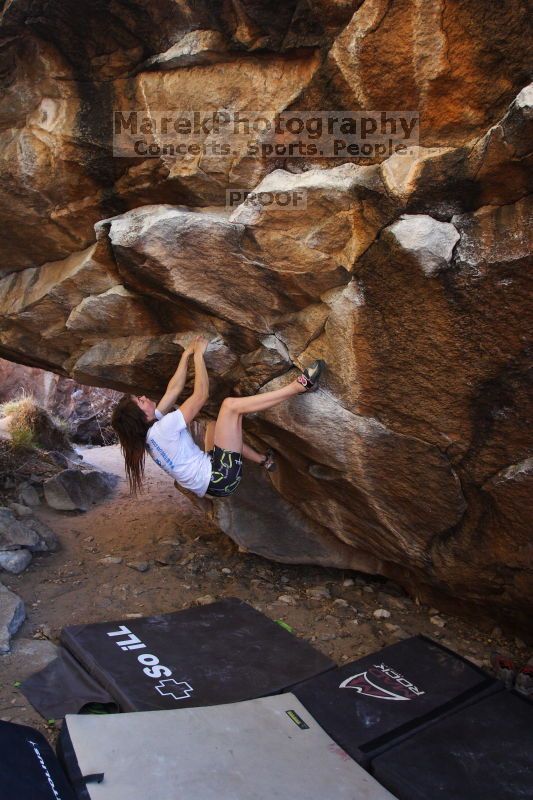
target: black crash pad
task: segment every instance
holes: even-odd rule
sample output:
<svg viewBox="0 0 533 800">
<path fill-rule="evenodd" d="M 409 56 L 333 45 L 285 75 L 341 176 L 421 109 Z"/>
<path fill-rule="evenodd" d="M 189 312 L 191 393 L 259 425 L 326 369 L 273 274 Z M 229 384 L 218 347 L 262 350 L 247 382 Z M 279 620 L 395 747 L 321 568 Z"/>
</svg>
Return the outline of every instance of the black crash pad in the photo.
<svg viewBox="0 0 533 800">
<path fill-rule="evenodd" d="M 378 780 L 386 786 L 401 800 L 509 800 L 531 800 L 533 796 L 533 702 L 514 692 L 501 692 L 458 711 L 411 737 L 374 760 L 371 768 Z"/>
<path fill-rule="evenodd" d="M 0 721 L 0 800 L 74 800 L 75 796 L 52 749 L 42 735 L 31 727 Z"/>
<path fill-rule="evenodd" d="M 470 662 L 426 637 L 416 636 L 387 647 L 380 651 L 314 678 L 290 689 L 332 738 L 358 762 L 366 766 L 373 757 L 415 730 L 437 719 L 459 705 L 483 694 L 500 690 L 503 686 Z"/>
<path fill-rule="evenodd" d="M 96 703 L 111 713 L 119 710 L 117 704 L 106 690 L 89 674 L 65 648 L 59 648 L 59 655 L 44 668 L 24 681 L 20 688 L 28 700 L 45 719 L 62 719 L 67 713 L 78 714 Z"/>
<path fill-rule="evenodd" d="M 281 692 L 296 683 L 332 668 L 336 664 L 321 653 L 242 601 L 230 598 L 209 605 L 152 617 L 68 627 L 62 630 L 61 642 L 77 660 L 109 693 L 123 711 L 161 710 L 189 706 L 202 706 L 240 701 Z"/>
</svg>

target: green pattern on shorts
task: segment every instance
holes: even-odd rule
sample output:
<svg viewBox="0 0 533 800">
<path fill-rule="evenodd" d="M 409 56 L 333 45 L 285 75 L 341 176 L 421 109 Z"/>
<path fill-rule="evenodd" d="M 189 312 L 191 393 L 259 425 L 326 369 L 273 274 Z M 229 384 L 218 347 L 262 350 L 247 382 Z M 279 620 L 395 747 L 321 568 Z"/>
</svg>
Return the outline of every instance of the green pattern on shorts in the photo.
<svg viewBox="0 0 533 800">
<path fill-rule="evenodd" d="M 237 487 L 240 482 L 242 475 L 242 458 L 241 454 L 220 448 L 215 446 L 211 452 L 211 457 L 214 468 L 212 472 L 207 494 L 210 494 L 212 489 L 214 496 L 222 496 L 231 494 Z"/>
</svg>

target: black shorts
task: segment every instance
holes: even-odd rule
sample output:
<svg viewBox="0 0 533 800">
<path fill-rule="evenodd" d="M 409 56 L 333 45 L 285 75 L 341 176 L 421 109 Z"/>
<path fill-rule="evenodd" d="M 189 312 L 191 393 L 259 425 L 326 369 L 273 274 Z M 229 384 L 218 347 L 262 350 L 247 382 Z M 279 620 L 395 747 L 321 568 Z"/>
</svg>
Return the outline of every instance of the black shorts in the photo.
<svg viewBox="0 0 533 800">
<path fill-rule="evenodd" d="M 222 497 L 227 496 L 234 492 L 241 480 L 242 476 L 242 457 L 241 453 L 236 452 L 223 449 L 215 445 L 213 449 L 207 454 L 211 457 L 212 467 L 212 473 L 210 482 L 207 489 L 206 494 L 217 497 Z"/>
</svg>

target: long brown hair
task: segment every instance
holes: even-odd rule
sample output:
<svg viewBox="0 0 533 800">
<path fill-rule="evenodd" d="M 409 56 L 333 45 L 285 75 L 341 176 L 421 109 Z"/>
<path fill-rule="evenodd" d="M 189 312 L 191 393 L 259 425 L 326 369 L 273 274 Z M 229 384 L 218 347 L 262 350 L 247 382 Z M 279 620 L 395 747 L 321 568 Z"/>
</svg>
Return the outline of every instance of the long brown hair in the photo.
<svg viewBox="0 0 533 800">
<path fill-rule="evenodd" d="M 122 453 L 125 460 L 125 467 L 130 489 L 130 494 L 137 495 L 138 492 L 142 492 L 142 483 L 144 476 L 144 470 L 146 450 L 146 434 L 155 420 L 149 421 L 144 412 L 135 402 L 131 395 L 127 394 L 120 399 L 113 411 L 111 423 L 119 438 Z"/>
</svg>

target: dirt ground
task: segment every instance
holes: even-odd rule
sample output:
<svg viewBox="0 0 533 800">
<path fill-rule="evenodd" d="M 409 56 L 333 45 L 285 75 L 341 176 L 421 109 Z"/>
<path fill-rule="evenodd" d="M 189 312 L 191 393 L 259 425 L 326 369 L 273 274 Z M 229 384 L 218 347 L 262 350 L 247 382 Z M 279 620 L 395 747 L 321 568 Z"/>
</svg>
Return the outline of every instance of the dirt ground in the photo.
<svg viewBox="0 0 533 800">
<path fill-rule="evenodd" d="M 53 655 L 62 626 L 163 613 L 182 609 L 198 602 L 233 596 L 243 599 L 273 619 L 283 619 L 299 635 L 341 664 L 372 652 L 409 635 L 425 633 L 490 671 L 489 657 L 492 649 L 505 649 L 524 662 L 531 654 L 523 642 L 497 629 L 483 631 L 468 623 L 413 602 L 392 582 L 355 573 L 317 567 L 281 565 L 239 550 L 229 539 L 210 525 L 202 514 L 173 487 L 172 480 L 153 463 L 147 463 L 147 492 L 137 499 L 130 499 L 118 446 L 100 448 L 80 449 L 86 462 L 121 476 L 115 495 L 86 513 L 57 512 L 42 506 L 36 514 L 58 534 L 62 548 L 56 553 L 36 556 L 28 569 L 18 577 L 2 573 L 2 582 L 24 600 L 28 619 L 12 641 L 12 653 L 0 657 L 0 719 L 32 725 L 53 740 L 59 723 L 42 719 L 19 691 L 17 684 L 45 664 Z"/>
</svg>

